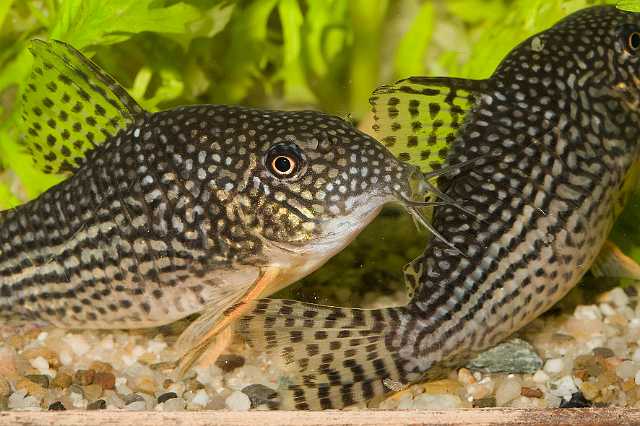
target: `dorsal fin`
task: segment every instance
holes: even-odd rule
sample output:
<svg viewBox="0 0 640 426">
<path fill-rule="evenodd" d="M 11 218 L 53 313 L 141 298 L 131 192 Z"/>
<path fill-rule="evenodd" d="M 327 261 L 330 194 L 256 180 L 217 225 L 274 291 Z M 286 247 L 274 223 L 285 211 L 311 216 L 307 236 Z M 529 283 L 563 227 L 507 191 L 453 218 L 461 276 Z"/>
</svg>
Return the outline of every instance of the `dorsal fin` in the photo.
<svg viewBox="0 0 640 426">
<path fill-rule="evenodd" d="M 59 41 L 32 40 L 30 50 L 34 57 L 33 69 L 23 96 L 23 114 L 25 133 L 23 144 L 31 156 L 37 168 L 47 173 L 66 173 L 73 172 L 83 164 L 86 154 L 108 138 L 135 121 L 135 118 L 144 112 L 132 97 L 114 79 L 70 45 Z"/>
<path fill-rule="evenodd" d="M 373 128 L 379 140 L 395 155 L 401 160 L 417 166 L 425 173 L 438 169 L 445 161 L 450 145 L 454 141 L 464 122 L 467 114 L 473 107 L 482 94 L 486 93 L 489 86 L 488 80 L 471 80 L 454 78 L 430 77 L 412 77 L 398 81 L 392 85 L 383 86 L 375 90 L 370 100 L 375 121 Z"/>
</svg>

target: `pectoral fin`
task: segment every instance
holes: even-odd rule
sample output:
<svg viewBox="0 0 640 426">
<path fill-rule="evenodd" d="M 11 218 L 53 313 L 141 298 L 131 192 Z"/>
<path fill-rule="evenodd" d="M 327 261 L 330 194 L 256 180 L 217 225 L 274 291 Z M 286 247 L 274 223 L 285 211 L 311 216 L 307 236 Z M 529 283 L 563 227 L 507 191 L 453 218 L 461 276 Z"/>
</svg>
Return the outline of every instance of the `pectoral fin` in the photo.
<svg viewBox="0 0 640 426">
<path fill-rule="evenodd" d="M 182 350 L 179 364 L 176 370 L 178 377 L 183 376 L 196 362 L 207 363 L 213 363 L 231 341 L 232 334 L 229 325 L 245 313 L 251 307 L 249 303 L 269 291 L 270 286 L 274 285 L 280 273 L 280 268 L 268 268 L 261 271 L 256 281 L 245 286 L 240 287 L 223 299 L 218 299 L 209 304 L 202 312 L 199 318 L 192 323 L 182 334 L 175 345 Z"/>
<path fill-rule="evenodd" d="M 627 256 L 611 241 L 606 241 L 603 246 L 600 252 L 592 264 L 591 270 L 595 277 L 599 277 L 622 278 L 636 280 L 640 280 L 640 265 L 634 260 Z"/>
</svg>

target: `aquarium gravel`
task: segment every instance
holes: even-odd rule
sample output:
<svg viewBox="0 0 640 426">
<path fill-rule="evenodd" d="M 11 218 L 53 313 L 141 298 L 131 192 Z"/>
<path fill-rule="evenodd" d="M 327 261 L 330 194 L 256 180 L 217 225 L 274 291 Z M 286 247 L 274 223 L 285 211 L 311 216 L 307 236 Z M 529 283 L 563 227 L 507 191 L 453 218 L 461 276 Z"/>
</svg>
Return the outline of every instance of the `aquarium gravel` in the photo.
<svg viewBox="0 0 640 426">
<path fill-rule="evenodd" d="M 36 411 L 52 410 L 97 410 L 101 409 L 174 411 L 191 410 L 231 410 L 268 409 L 272 407 L 276 389 L 286 381 L 282 371 L 272 363 L 273 357 L 265 354 L 255 354 L 238 341 L 214 365 L 197 367 L 181 380 L 172 378 L 173 343 L 187 322 L 182 321 L 159 329 L 132 331 L 69 331 L 58 329 L 1 327 L 0 332 L 0 409 Z M 452 370 L 447 378 L 410 386 L 380 401 L 370 401 L 367 408 L 399 409 L 445 409 L 494 406 L 528 408 L 606 406 L 640 407 L 640 310 L 637 287 L 616 288 L 597 297 L 590 305 L 578 305 L 572 313 L 544 316 L 526 327 L 519 335 L 531 344 L 544 363 L 537 371 L 528 374 L 484 373 L 466 368 Z M 362 409 L 367 407 L 363 404 L 352 408 Z"/>
</svg>

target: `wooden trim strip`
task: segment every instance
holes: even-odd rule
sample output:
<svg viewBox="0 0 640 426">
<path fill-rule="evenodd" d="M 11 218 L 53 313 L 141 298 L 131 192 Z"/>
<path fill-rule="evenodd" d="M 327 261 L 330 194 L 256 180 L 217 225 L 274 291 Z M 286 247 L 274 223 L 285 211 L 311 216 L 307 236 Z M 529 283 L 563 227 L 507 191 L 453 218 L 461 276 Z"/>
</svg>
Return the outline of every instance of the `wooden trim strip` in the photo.
<svg viewBox="0 0 640 426">
<path fill-rule="evenodd" d="M 52 426 L 119 425 L 151 426 L 164 425 L 191 425 L 195 426 L 214 425 L 249 426 L 253 425 L 268 426 L 321 426 L 334 425 L 379 426 L 458 425 L 581 425 L 613 425 L 640 424 L 640 409 L 612 408 L 564 409 L 513 409 L 491 408 L 489 409 L 468 409 L 441 411 L 390 411 L 380 410 L 307 412 L 275 411 L 232 412 L 224 411 L 174 412 L 83 411 L 49 412 L 0 412 L 0 425 L 19 425 L 23 426 L 40 425 Z"/>
</svg>

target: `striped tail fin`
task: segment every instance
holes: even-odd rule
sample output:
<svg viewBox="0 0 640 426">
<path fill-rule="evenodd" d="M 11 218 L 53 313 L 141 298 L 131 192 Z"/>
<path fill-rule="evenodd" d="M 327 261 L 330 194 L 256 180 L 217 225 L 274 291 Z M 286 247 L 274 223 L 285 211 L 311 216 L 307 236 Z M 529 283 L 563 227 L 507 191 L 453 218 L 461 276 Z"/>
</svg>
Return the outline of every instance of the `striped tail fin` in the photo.
<svg viewBox="0 0 640 426">
<path fill-rule="evenodd" d="M 398 389 L 400 385 L 412 380 L 404 373 L 398 350 L 391 347 L 395 333 L 406 317 L 401 308 L 390 308 L 374 310 L 354 309 L 316 305 L 290 300 L 261 299 L 255 302 L 253 310 L 239 321 L 236 332 L 257 350 L 279 354 L 285 369 L 290 375 L 290 385 L 280 392 L 279 408 L 304 410 L 340 408 L 373 398 Z"/>
</svg>

